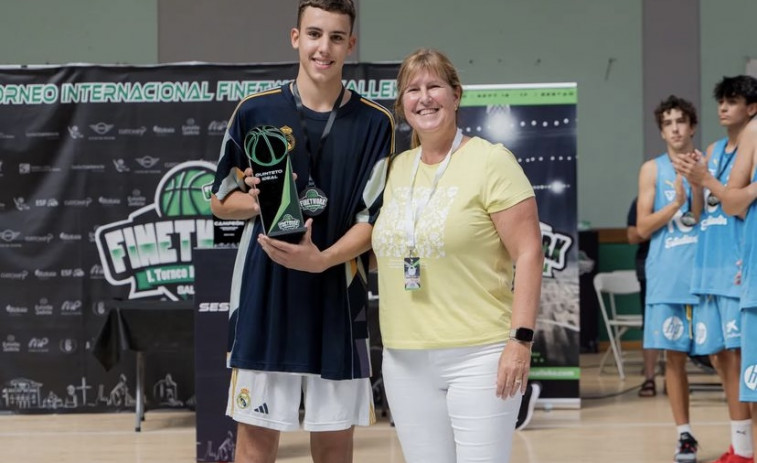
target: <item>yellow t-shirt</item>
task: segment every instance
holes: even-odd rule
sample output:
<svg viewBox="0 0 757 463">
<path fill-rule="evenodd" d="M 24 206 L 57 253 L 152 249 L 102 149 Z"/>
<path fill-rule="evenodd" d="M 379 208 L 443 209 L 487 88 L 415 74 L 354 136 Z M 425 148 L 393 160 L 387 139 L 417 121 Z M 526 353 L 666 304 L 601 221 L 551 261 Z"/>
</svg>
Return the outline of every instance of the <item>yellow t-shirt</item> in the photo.
<svg viewBox="0 0 757 463">
<path fill-rule="evenodd" d="M 443 348 L 482 345 L 507 340 L 510 327 L 513 267 L 511 258 L 501 241 L 489 214 L 504 210 L 534 195 L 532 187 L 512 153 L 502 146 L 474 137 L 452 155 L 447 169 L 439 180 L 436 190 L 418 218 L 415 230 L 416 254 L 420 259 L 420 290 L 404 290 L 403 259 L 408 256 L 406 233 L 406 219 L 413 166 L 418 149 L 408 150 L 398 155 L 392 162 L 381 211 L 373 230 L 372 243 L 378 264 L 380 325 L 384 347 L 401 349 Z M 413 203 L 427 199 L 439 165 L 426 165 L 421 162 L 413 183 Z"/>
</svg>

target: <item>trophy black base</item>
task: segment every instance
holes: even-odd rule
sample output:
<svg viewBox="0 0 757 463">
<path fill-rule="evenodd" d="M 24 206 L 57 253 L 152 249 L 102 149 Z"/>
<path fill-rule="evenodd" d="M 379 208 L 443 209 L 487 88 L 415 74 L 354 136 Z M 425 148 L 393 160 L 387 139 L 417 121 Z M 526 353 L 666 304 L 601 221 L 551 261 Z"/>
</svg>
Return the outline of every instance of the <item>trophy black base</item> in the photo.
<svg viewBox="0 0 757 463">
<path fill-rule="evenodd" d="M 306 227 L 301 227 L 295 229 L 284 231 L 280 231 L 269 233 L 268 235 L 270 238 L 279 240 L 294 244 L 299 243 L 307 229 Z"/>
</svg>

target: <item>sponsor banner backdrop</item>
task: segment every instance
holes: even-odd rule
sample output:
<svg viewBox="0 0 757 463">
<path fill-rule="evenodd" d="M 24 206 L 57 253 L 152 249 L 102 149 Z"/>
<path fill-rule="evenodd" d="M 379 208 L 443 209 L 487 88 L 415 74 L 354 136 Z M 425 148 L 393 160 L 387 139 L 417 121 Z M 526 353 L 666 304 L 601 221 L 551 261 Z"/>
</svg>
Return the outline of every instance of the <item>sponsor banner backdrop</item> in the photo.
<svg viewBox="0 0 757 463">
<path fill-rule="evenodd" d="M 193 250 L 213 246 L 213 220 L 209 214 L 208 191 L 227 121 L 239 101 L 249 94 L 277 87 L 296 75 L 297 63 L 266 65 L 89 66 L 0 68 L 0 245 L 0 350 L 4 362 L 0 374 L 0 410 L 24 413 L 107 411 L 134 407 L 134 356 L 128 352 L 117 366 L 107 373 L 90 353 L 92 342 L 106 319 L 106 300 L 143 298 L 177 300 L 194 298 Z M 578 283 L 576 254 L 575 129 L 576 87 L 539 87 L 522 89 L 522 95 L 509 87 L 467 87 L 460 121 L 467 132 L 501 142 L 513 150 L 537 191 L 546 255 L 544 293 L 532 375 L 556 386 L 545 388 L 545 397 L 578 399 Z M 148 354 L 145 388 L 147 408 L 194 405 L 193 359 L 188 352 Z M 397 64 L 352 64 L 345 67 L 345 86 L 391 108 L 395 97 Z M 397 149 L 408 146 L 409 129 L 398 123 Z"/>
<path fill-rule="evenodd" d="M 64 67 L 0 68 L 0 264 L 0 350 L 3 360 L 0 372 L 0 410 L 25 413 L 107 411 L 134 407 L 135 356 L 128 352 L 109 373 L 91 356 L 91 344 L 107 317 L 105 302 L 115 298 L 192 299 L 194 294 L 193 249 L 213 247 L 213 221 L 209 213 L 208 192 L 227 121 L 242 97 L 276 87 L 296 76 L 297 63 L 266 65 L 73 66 Z M 195 386 L 190 345 L 185 352 L 148 354 L 146 377 L 147 408 L 193 406 Z M 346 66 L 346 87 L 391 106 L 395 93 L 396 64 L 355 64 Z"/>
</svg>

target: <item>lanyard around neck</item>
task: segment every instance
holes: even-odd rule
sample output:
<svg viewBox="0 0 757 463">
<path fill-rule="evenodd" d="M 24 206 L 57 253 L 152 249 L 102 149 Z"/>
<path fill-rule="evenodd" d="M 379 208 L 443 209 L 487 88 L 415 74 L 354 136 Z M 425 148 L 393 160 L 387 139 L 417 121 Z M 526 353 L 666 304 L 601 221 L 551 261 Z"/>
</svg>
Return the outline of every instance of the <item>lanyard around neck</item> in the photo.
<svg viewBox="0 0 757 463">
<path fill-rule="evenodd" d="M 717 174 L 716 173 L 715 178 L 721 183 L 723 183 L 720 177 L 724 174 L 731 162 L 735 157 L 736 152 L 739 146 L 737 146 L 729 153 L 726 152 L 727 143 L 723 148 L 723 150 L 719 158 L 719 162 Z M 727 158 L 726 162 L 722 162 L 726 156 Z"/>
<path fill-rule="evenodd" d="M 430 191 L 427 197 L 419 198 L 417 203 L 414 207 L 413 201 L 414 191 L 414 184 L 421 160 L 422 151 L 422 147 L 419 149 L 414 162 L 410 177 L 410 190 L 406 212 L 406 218 L 405 222 L 406 228 L 406 240 L 409 253 L 413 253 L 415 248 L 415 229 L 419 218 L 422 212 L 430 201 L 437 188 L 439 181 L 447 168 L 451 158 L 451 154 L 457 150 L 462 143 L 463 135 L 462 130 L 458 128 L 450 149 L 436 171 Z"/>
<path fill-rule="evenodd" d="M 313 183 L 312 174 L 315 168 L 316 163 L 322 152 L 325 141 L 329 135 L 345 92 L 345 87 L 342 86 L 338 97 L 335 101 L 324 128 L 315 151 L 311 153 L 310 148 L 310 144 L 304 111 L 304 106 L 295 80 L 292 84 L 292 93 L 294 97 L 301 126 L 305 140 L 305 151 L 308 155 L 310 172 L 309 173 L 309 183 Z"/>
</svg>

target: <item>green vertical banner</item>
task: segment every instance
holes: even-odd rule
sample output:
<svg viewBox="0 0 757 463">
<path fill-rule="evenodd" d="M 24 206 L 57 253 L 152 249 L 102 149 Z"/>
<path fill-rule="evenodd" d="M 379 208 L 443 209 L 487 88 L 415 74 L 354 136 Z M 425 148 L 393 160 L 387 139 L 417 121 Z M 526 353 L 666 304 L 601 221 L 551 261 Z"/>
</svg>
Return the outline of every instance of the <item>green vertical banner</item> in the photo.
<svg viewBox="0 0 757 463">
<path fill-rule="evenodd" d="M 577 90 L 575 82 L 549 84 L 481 85 L 465 86 L 460 113 L 460 125 L 466 135 L 479 136 L 495 143 L 500 143 L 512 151 L 534 188 L 538 205 L 544 255 L 543 282 L 536 336 L 533 350 L 530 381 L 540 381 L 543 387 L 539 403 L 561 408 L 576 408 L 580 407 L 579 386 L 579 289 L 577 217 L 577 137 Z"/>
</svg>

